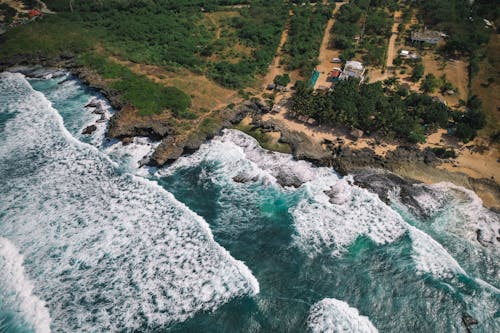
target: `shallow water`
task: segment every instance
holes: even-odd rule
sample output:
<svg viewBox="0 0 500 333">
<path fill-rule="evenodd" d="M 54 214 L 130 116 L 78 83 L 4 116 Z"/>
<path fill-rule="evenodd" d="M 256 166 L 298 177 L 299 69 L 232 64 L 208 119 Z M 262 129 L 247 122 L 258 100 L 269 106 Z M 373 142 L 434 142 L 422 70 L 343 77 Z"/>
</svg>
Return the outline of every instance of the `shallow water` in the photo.
<svg viewBox="0 0 500 333">
<path fill-rule="evenodd" d="M 128 147 L 104 138 L 106 123 L 99 123 L 97 132 L 85 137 L 80 131 L 100 118 L 84 106 L 95 94 L 72 79 L 58 85 L 62 78 L 27 81 L 21 74 L 2 74 L 0 81 L 0 186 L 2 193 L 0 206 L 0 331 L 11 332 L 124 331 L 219 332 L 331 332 L 464 332 L 462 317 L 466 312 L 480 322 L 470 328 L 474 332 L 500 331 L 499 248 L 496 238 L 500 227 L 499 216 L 483 207 L 475 194 L 450 184 L 423 186 L 414 192 L 428 218 L 419 217 L 394 196 L 391 207 L 380 200 L 377 195 L 353 185 L 351 177 L 340 178 L 331 168 L 316 168 L 304 161 L 294 161 L 289 155 L 267 152 L 245 134 L 230 129 L 202 146 L 198 151 L 161 170 L 138 168 L 137 162 L 158 143 L 141 138 Z M 303 183 L 297 188 L 279 185 L 291 179 Z M 333 187 L 338 195 L 332 200 L 324 193 Z M 481 230 L 482 242 L 477 241 L 477 229 Z M 115 112 L 107 105 L 107 118 Z"/>
</svg>

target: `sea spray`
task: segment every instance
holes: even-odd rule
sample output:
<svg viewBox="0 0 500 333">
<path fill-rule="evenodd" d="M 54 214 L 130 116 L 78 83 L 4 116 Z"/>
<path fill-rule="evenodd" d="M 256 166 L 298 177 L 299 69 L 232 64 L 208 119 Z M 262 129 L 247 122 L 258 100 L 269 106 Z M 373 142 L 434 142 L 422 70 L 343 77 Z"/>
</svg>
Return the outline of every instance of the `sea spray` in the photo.
<svg viewBox="0 0 500 333">
<path fill-rule="evenodd" d="M 468 199 L 457 190 L 443 188 L 444 196 L 425 186 L 415 186 L 414 195 L 429 193 L 438 200 L 422 219 L 395 205 L 389 206 L 373 193 L 353 185 L 353 177 L 340 178 L 331 168 L 317 168 L 305 161 L 296 161 L 289 155 L 269 152 L 261 148 L 254 139 L 238 131 L 228 130 L 201 146 L 200 150 L 151 175 L 146 169 L 122 160 L 148 152 L 148 141 L 135 153 L 143 138 L 129 146 L 81 135 L 81 129 L 96 119 L 84 106 L 93 96 L 81 92 L 82 87 L 69 81 L 48 89 L 42 86 L 49 81 L 30 82 L 57 107 L 45 107 L 46 99 L 32 100 L 44 110 L 21 110 L 24 103 L 23 88 L 2 90 L 1 100 L 7 95 L 20 103 L 7 106 L 6 132 L 0 126 L 0 140 L 11 139 L 0 158 L 7 157 L 0 171 L 14 179 L 0 179 L 2 189 L 10 186 L 0 214 L 0 234 L 14 242 L 24 257 L 25 274 L 33 283 L 33 295 L 49 306 L 53 330 L 65 330 L 69 327 L 85 328 L 91 318 L 77 312 L 86 309 L 99 321 L 92 329 L 134 329 L 153 331 L 167 327 L 177 332 L 207 331 L 230 332 L 307 331 L 313 304 L 323 304 L 326 323 L 331 313 L 326 300 L 336 299 L 346 307 L 345 316 L 337 316 L 339 327 L 355 327 L 363 317 L 383 332 L 463 331 L 462 316 L 466 313 L 477 319 L 474 332 L 496 332 L 499 327 L 495 312 L 498 307 L 498 257 L 494 249 L 481 244 L 470 230 L 480 225 L 477 213 L 469 215 Z M 21 130 L 14 131 L 17 116 L 31 120 L 28 114 L 41 118 Z M 147 176 L 175 195 L 176 199 L 152 182 L 133 176 L 129 172 Z M 78 313 L 61 324 L 60 317 L 72 310 Z M 43 276 L 56 277 L 46 285 L 38 283 Z M 69 131 L 69 137 L 59 138 L 64 125 Z M 117 311 L 108 310 L 114 297 Z M 32 134 L 40 139 L 34 143 L 28 140 Z M 216 244 L 214 240 L 230 252 L 231 256 Z M 300 217 L 302 205 L 307 218 Z M 72 295 L 57 299 L 51 295 Z M 92 144 L 93 150 L 79 140 Z"/>
<path fill-rule="evenodd" d="M 334 299 L 323 299 L 311 307 L 310 314 L 308 318 L 308 324 L 309 328 L 312 333 L 321 333 L 325 332 L 338 333 L 377 333 L 378 331 L 373 325 L 367 317 L 360 315 L 357 309 L 350 307 L 347 303 Z"/>
<path fill-rule="evenodd" d="M 4 100 L 0 107 L 0 112 L 16 112 L 16 117 L 8 121 L 0 136 L 0 168 L 2 189 L 0 234 L 15 244 L 25 256 L 26 273 L 33 282 L 33 294 L 47 303 L 52 320 L 51 327 L 53 331 L 106 331 L 160 328 L 185 320 L 199 311 L 211 311 L 235 297 L 259 293 L 259 285 L 247 267 L 214 242 L 210 229 L 203 219 L 192 212 L 162 188 L 149 181 L 126 173 L 121 174 L 116 164 L 94 147 L 76 140 L 64 127 L 62 119 L 42 94 L 33 90 L 22 75 L 2 74 L 0 85 Z"/>
</svg>

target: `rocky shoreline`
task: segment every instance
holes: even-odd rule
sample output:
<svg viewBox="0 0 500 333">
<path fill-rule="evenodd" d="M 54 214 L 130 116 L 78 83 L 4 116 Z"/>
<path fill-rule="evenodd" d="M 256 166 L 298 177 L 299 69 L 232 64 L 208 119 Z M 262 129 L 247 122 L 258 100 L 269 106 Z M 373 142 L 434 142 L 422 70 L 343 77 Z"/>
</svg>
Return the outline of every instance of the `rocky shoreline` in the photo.
<svg viewBox="0 0 500 333">
<path fill-rule="evenodd" d="M 482 199 L 485 206 L 500 213 L 500 186 L 494 181 L 484 178 L 477 179 L 458 172 L 452 172 L 435 167 L 443 161 L 429 148 L 421 150 L 415 145 L 400 145 L 393 151 L 388 152 L 385 156 L 377 155 L 374 149 L 367 148 L 359 149 L 354 149 L 339 142 L 324 141 L 322 146 L 312 142 L 308 136 L 301 132 L 291 131 L 275 120 L 261 121 L 261 115 L 254 110 L 251 125 L 253 129 L 259 129 L 264 132 L 279 132 L 279 142 L 289 144 L 294 158 L 309 161 L 317 166 L 333 167 L 336 171 L 343 175 L 351 174 L 355 176 L 355 181 L 359 186 L 367 188 L 374 192 L 378 193 L 382 200 L 387 200 L 387 193 L 373 187 L 374 183 L 381 181 L 388 186 L 385 191 L 391 188 L 390 183 L 403 188 L 416 183 L 432 183 L 444 181 L 453 183 L 474 191 Z M 372 177 L 360 177 L 368 172 Z"/>
<path fill-rule="evenodd" d="M 153 166 L 161 166 L 175 160 L 184 154 L 189 154 L 198 149 L 202 143 L 216 135 L 223 129 L 239 122 L 244 117 L 245 109 L 241 108 L 226 109 L 217 111 L 217 116 L 222 120 L 204 133 L 191 133 L 186 136 L 178 131 L 171 118 L 160 115 L 140 116 L 134 107 L 123 102 L 119 93 L 107 87 L 105 80 L 93 71 L 77 64 L 72 54 L 67 54 L 52 58 L 19 56 L 0 61 L 0 72 L 8 70 L 14 71 L 33 78 L 42 78 L 50 74 L 56 76 L 68 71 L 85 85 L 99 93 L 108 100 L 111 106 L 118 111 L 109 120 L 107 136 L 127 142 L 138 136 L 145 137 L 161 142 L 146 164 Z"/>
<path fill-rule="evenodd" d="M 184 154 L 189 154 L 197 150 L 202 143 L 216 135 L 223 129 L 238 123 L 247 115 L 252 115 L 252 128 L 267 132 L 271 131 L 280 133 L 279 143 L 289 144 L 294 159 L 309 161 L 317 166 L 332 167 L 341 174 L 359 174 L 361 170 L 374 169 L 382 169 L 403 177 L 409 182 L 422 182 L 449 181 L 477 192 L 487 207 L 500 211 L 500 185 L 488 179 L 477 179 L 460 174 L 434 168 L 441 162 L 431 149 L 420 150 L 416 146 L 402 145 L 382 158 L 369 148 L 353 149 L 338 142 L 326 142 L 322 145 L 313 142 L 303 133 L 290 130 L 275 120 L 262 121 L 261 115 L 266 112 L 258 101 L 247 101 L 233 108 L 229 108 L 218 111 L 221 121 L 205 133 L 192 133 L 187 136 L 179 136 L 175 127 L 170 121 L 159 116 L 138 116 L 133 107 L 122 102 L 118 93 L 107 88 L 103 79 L 93 72 L 75 63 L 73 55 L 67 54 L 53 59 L 17 57 L 0 63 L 0 72 L 16 66 L 26 66 L 20 72 L 29 77 L 42 77 L 51 71 L 55 72 L 68 71 L 84 84 L 102 94 L 117 111 L 109 121 L 107 136 L 127 142 L 137 136 L 144 136 L 161 142 L 147 163 L 153 166 L 161 166 L 175 160 Z M 358 180 L 358 185 L 369 188 L 373 179 L 369 181 Z"/>
</svg>

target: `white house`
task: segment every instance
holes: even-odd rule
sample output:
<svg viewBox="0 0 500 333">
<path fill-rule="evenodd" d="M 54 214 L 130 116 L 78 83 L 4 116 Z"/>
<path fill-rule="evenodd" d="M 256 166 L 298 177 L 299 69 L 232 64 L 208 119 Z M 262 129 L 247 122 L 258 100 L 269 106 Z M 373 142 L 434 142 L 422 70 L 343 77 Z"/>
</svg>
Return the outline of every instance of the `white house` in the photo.
<svg viewBox="0 0 500 333">
<path fill-rule="evenodd" d="M 357 61 L 347 61 L 345 65 L 342 73 L 340 77 L 340 79 L 347 79 L 351 77 L 356 78 L 362 81 L 364 80 L 364 77 L 365 69 L 362 63 Z"/>
</svg>

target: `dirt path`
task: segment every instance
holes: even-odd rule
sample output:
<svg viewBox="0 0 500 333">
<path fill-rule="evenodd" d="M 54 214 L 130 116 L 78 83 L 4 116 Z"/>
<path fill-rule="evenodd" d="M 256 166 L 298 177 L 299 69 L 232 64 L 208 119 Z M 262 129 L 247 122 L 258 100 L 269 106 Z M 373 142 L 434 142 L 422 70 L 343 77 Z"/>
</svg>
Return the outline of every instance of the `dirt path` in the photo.
<svg viewBox="0 0 500 333">
<path fill-rule="evenodd" d="M 394 21 L 391 32 L 392 33 L 388 44 L 387 55 L 386 68 L 388 69 L 393 66 L 393 61 L 396 56 L 395 44 L 398 36 L 398 31 L 399 21 L 402 15 L 402 11 L 396 11 L 394 14 Z"/>
<path fill-rule="evenodd" d="M 399 21 L 402 15 L 402 11 L 396 11 L 394 14 L 394 20 L 391 31 L 391 36 L 388 43 L 387 50 L 385 69 L 383 72 L 381 69 L 370 69 L 369 76 L 369 82 L 373 83 L 373 82 L 386 80 L 392 72 L 393 60 L 397 57 L 396 46 L 396 40 L 398 36 L 398 31 Z"/>
<path fill-rule="evenodd" d="M 285 71 L 284 67 L 280 65 L 282 54 L 282 50 L 288 38 L 289 31 L 290 27 L 290 20 L 292 15 L 293 17 L 293 13 L 290 9 L 289 14 L 289 18 L 282 33 L 279 45 L 276 54 L 272 62 L 269 66 L 269 69 L 263 81 L 262 86 L 264 90 L 269 84 L 272 84 L 276 75 L 284 75 Z"/>
<path fill-rule="evenodd" d="M 335 67 L 331 62 L 331 59 L 334 58 L 339 57 L 341 51 L 337 49 L 331 49 L 328 47 L 331 39 L 331 30 L 335 22 L 335 18 L 334 17 L 338 12 L 341 6 L 347 2 L 341 2 L 336 4 L 332 14 L 332 18 L 328 21 L 323 38 L 320 49 L 319 58 L 318 56 L 319 63 L 317 69 L 320 73 L 320 75 L 315 86 L 315 87 L 324 86 L 330 87 L 331 83 L 327 81 L 329 72 Z"/>
</svg>

